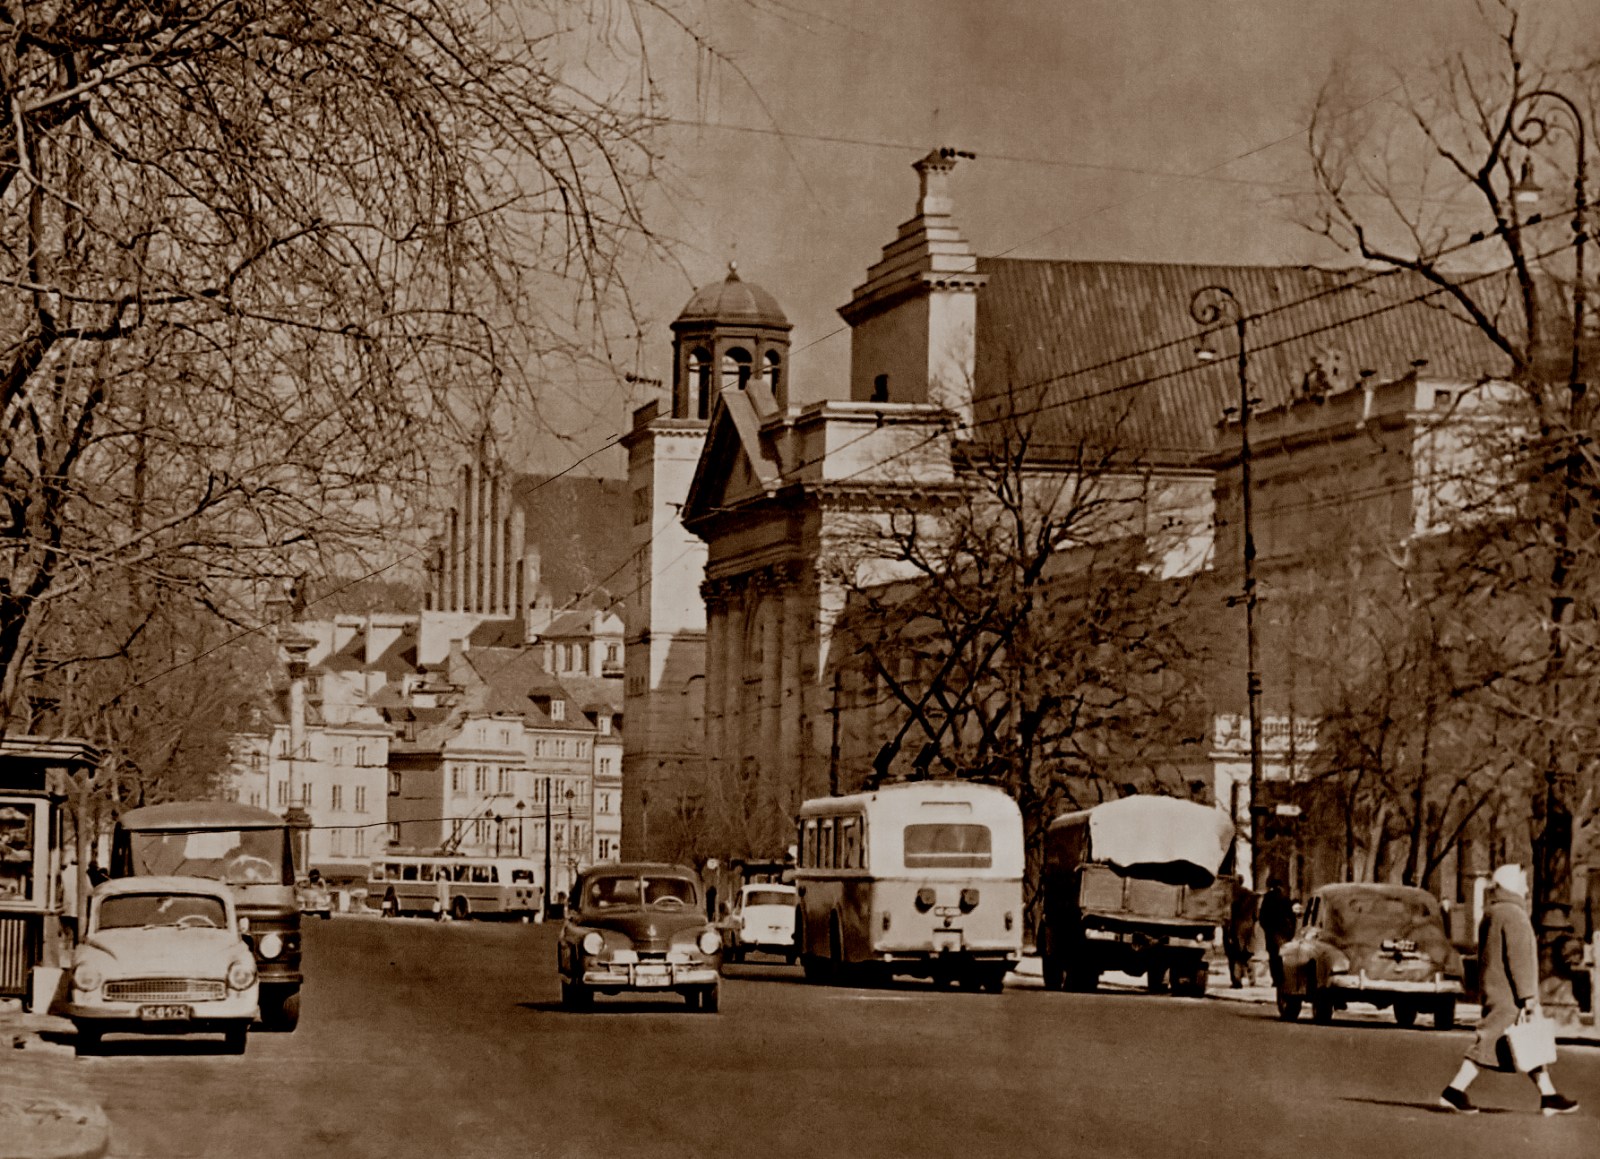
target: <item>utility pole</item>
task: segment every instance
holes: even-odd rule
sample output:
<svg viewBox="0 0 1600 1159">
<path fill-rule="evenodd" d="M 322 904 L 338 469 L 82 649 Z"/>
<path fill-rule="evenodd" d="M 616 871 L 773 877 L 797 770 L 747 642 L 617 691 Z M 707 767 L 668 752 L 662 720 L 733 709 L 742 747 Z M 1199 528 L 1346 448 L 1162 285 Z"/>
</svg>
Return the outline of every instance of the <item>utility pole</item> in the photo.
<svg viewBox="0 0 1600 1159">
<path fill-rule="evenodd" d="M 551 777 L 545 776 L 544 781 L 544 890 L 543 905 L 545 916 L 549 917 L 551 900 L 551 855 L 552 821 L 551 807 L 552 781 Z"/>
<path fill-rule="evenodd" d="M 831 740 L 830 745 L 828 787 L 830 796 L 839 796 L 839 770 L 841 754 L 841 732 L 840 713 L 841 671 L 836 667 L 833 674 L 832 685 L 832 705 L 828 711 L 831 717 Z"/>
</svg>

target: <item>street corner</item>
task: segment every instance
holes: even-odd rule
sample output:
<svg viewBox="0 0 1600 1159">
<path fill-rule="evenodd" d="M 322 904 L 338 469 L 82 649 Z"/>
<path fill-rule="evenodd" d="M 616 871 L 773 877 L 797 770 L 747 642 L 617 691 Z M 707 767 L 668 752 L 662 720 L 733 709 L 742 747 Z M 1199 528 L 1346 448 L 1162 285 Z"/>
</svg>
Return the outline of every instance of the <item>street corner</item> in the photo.
<svg viewBox="0 0 1600 1159">
<path fill-rule="evenodd" d="M 31 1053 L 14 1053 L 6 1058 L 5 1079 L 0 1089 L 0 1159 L 99 1159 L 109 1151 L 110 1125 L 100 1105 L 86 1091 L 69 1063 Z"/>
</svg>

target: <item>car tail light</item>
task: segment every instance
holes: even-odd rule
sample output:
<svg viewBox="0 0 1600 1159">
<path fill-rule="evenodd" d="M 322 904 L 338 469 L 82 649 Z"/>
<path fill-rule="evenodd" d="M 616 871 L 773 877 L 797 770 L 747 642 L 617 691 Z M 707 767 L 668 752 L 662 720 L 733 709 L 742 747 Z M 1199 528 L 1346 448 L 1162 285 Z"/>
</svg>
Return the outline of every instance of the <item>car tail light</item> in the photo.
<svg viewBox="0 0 1600 1159">
<path fill-rule="evenodd" d="M 962 890 L 960 896 L 960 909 L 965 913 L 976 908 L 979 902 L 979 891 L 975 888 L 968 888 Z"/>
<path fill-rule="evenodd" d="M 227 975 L 227 982 L 232 989 L 241 991 L 247 989 L 256 982 L 257 976 L 253 962 L 246 960 L 237 960 L 230 965 Z"/>
<path fill-rule="evenodd" d="M 926 912 L 932 909 L 936 902 L 936 893 L 931 887 L 921 887 L 917 893 L 915 903 L 917 909 L 921 912 Z"/>
</svg>

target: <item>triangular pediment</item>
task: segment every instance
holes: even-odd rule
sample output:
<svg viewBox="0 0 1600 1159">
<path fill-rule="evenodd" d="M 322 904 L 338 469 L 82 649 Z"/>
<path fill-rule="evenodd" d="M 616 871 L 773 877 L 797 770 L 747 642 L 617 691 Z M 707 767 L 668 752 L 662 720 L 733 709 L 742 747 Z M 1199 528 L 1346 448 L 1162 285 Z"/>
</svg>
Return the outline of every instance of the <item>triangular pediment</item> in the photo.
<svg viewBox="0 0 1600 1159">
<path fill-rule="evenodd" d="M 714 411 L 682 515 L 685 525 L 713 514 L 720 509 L 754 497 L 773 493 L 782 484 L 782 470 L 775 450 L 761 432 L 761 416 L 753 400 L 735 387 L 722 390 Z"/>
</svg>

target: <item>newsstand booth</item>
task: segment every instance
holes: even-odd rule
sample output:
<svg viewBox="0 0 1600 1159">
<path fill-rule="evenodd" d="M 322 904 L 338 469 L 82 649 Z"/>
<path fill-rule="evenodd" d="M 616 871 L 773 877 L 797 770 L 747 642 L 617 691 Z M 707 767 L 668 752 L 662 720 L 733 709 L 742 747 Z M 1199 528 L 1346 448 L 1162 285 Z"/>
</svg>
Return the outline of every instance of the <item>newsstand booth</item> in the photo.
<svg viewBox="0 0 1600 1159">
<path fill-rule="evenodd" d="M 72 739 L 12 736 L 0 740 L 0 998 L 27 997 L 34 967 L 56 965 L 63 934 L 63 789 L 70 785 L 75 774 L 92 775 L 96 756 L 88 744 Z"/>
</svg>

